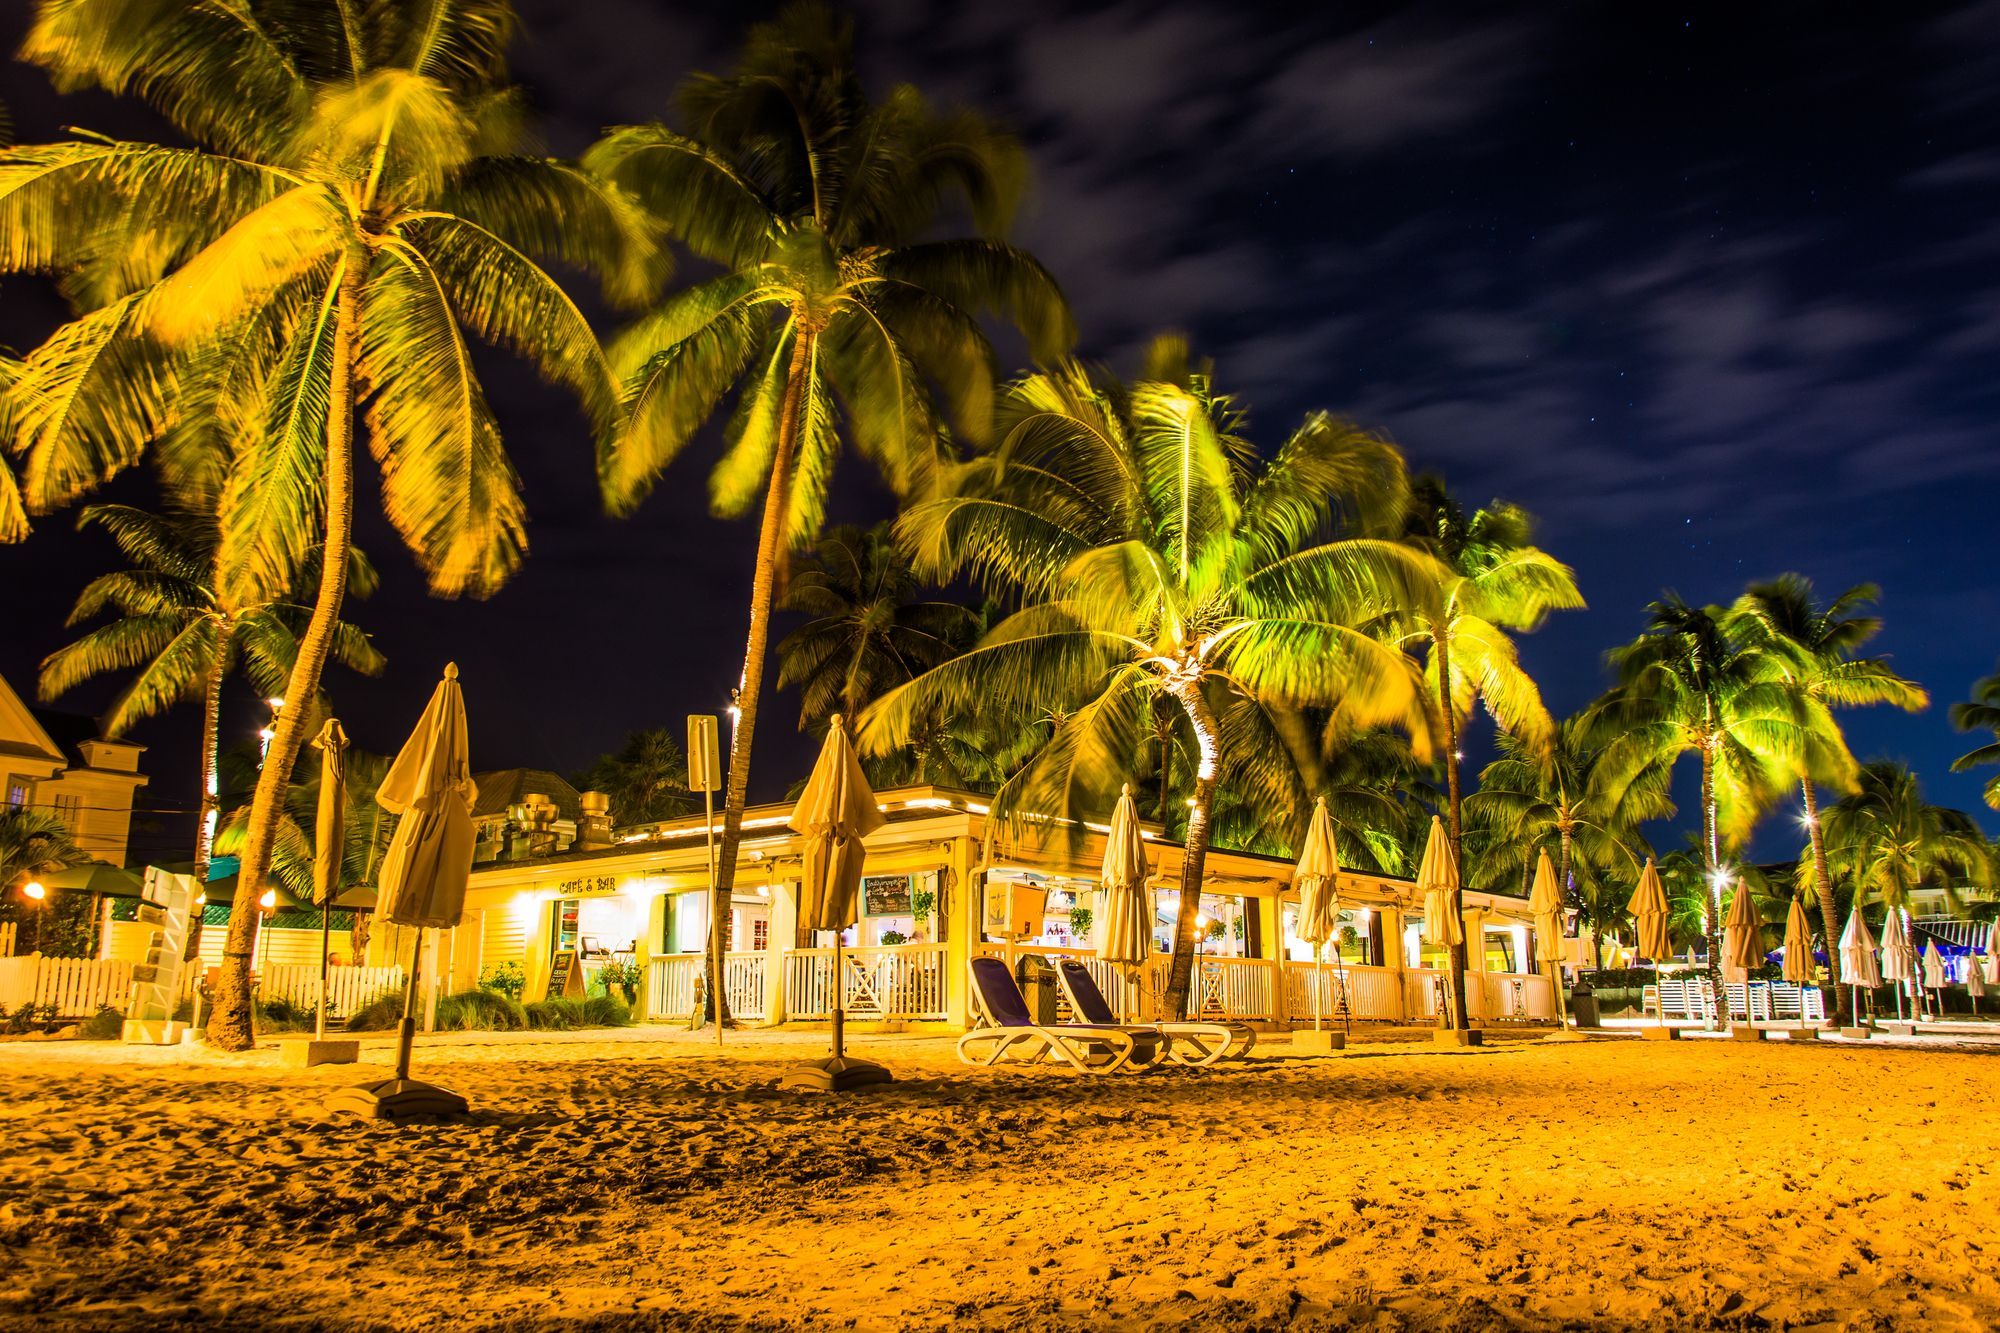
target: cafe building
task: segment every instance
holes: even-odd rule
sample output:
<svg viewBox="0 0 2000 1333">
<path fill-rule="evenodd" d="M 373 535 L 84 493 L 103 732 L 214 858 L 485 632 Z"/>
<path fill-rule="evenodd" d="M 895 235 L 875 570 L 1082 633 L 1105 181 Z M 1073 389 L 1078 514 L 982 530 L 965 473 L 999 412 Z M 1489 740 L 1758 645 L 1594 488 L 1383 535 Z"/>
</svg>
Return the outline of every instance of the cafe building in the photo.
<svg viewBox="0 0 2000 1333">
<path fill-rule="evenodd" d="M 1121 1004 L 1124 986 L 1138 980 L 1133 1013 L 1158 1003 L 1181 901 L 1180 847 L 1147 828 L 1155 906 L 1154 957 L 1143 979 L 1095 960 L 1091 934 L 1105 827 L 992 819 L 985 798 L 945 788 L 915 785 L 877 793 L 887 821 L 869 839 L 860 921 L 840 939 L 839 976 L 832 933 L 801 932 L 795 924 L 802 840 L 788 828 L 788 803 L 746 810 L 729 918 L 725 981 L 730 1011 L 739 1021 L 770 1026 L 826 1022 L 837 990 L 850 1019 L 952 1030 L 970 1022 L 966 963 L 978 954 L 1080 957 Z M 710 921 L 709 832 L 700 815 L 610 832 L 608 816 L 594 804 L 581 813 L 585 833 L 557 849 L 547 842 L 474 867 L 463 920 L 439 938 L 439 964 L 447 990 L 470 988 L 485 974 L 513 963 L 526 977 L 526 998 L 603 989 L 607 980 L 637 975 L 638 1015 L 649 1022 L 685 1021 L 696 1003 Z M 1277 1027 L 1312 1018 L 1316 990 L 1322 1013 L 1354 1022 L 1433 1022 L 1445 984 L 1442 954 L 1423 942 L 1422 899 L 1409 881 L 1359 872 L 1340 875 L 1340 931 L 1315 965 L 1313 947 L 1297 937 L 1292 864 L 1281 858 L 1217 849 L 1210 851 L 1198 904 L 1196 978 L 1191 1007 L 1203 1015 Z M 1468 993 L 1475 1021 L 1551 1021 L 1555 1010 L 1525 900 L 1467 891 Z"/>
</svg>

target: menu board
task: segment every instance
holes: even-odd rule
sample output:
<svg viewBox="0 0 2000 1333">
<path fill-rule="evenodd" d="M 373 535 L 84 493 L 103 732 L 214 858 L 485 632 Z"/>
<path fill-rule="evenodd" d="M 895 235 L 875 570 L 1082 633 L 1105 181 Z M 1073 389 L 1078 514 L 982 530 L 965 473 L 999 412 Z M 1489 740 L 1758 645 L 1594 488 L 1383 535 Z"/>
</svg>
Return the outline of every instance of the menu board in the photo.
<svg viewBox="0 0 2000 1333">
<path fill-rule="evenodd" d="M 863 915 L 870 917 L 899 917 L 912 915 L 911 894 L 912 876 L 904 875 L 866 877 L 863 881 Z"/>
<path fill-rule="evenodd" d="M 577 952 L 574 948 L 560 949 L 554 954 L 542 998 L 546 999 L 558 996 L 580 997 L 586 990 Z"/>
</svg>

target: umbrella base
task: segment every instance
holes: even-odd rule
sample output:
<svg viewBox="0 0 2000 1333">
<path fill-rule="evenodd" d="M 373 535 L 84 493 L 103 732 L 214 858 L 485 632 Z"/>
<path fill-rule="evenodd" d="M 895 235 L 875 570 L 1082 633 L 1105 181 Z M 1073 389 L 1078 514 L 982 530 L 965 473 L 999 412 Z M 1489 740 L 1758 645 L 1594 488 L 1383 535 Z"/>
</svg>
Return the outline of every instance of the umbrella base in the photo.
<svg viewBox="0 0 2000 1333">
<path fill-rule="evenodd" d="M 1766 1031 L 1746 1023 L 1731 1026 L 1728 1035 L 1729 1040 L 1740 1042 L 1758 1042 L 1766 1040 Z"/>
<path fill-rule="evenodd" d="M 1840 1037 L 1852 1040 L 1868 1040 L 1872 1035 L 1873 1029 L 1867 1026 L 1849 1026 L 1838 1029 Z"/>
<path fill-rule="evenodd" d="M 1443 1028 L 1434 1032 L 1433 1037 L 1435 1043 L 1441 1046 L 1454 1047 L 1483 1046 L 1483 1031 L 1478 1029 L 1457 1029 Z"/>
<path fill-rule="evenodd" d="M 465 1115 L 469 1108 L 465 1099 L 447 1090 L 415 1080 L 392 1078 L 379 1082 L 343 1088 L 328 1097 L 324 1105 L 328 1112 L 349 1112 L 368 1118 L 396 1121 L 420 1118 L 440 1118 Z"/>
<path fill-rule="evenodd" d="M 1315 1031 L 1294 1031 L 1291 1037 L 1292 1046 L 1295 1051 L 1308 1054 L 1327 1053 L 1343 1050 L 1346 1044 L 1346 1033 L 1326 1030 Z"/>
<path fill-rule="evenodd" d="M 1675 1041 L 1681 1038 L 1680 1028 L 1666 1026 L 1650 1026 L 1640 1029 L 1640 1035 L 1644 1040 L 1659 1041 Z"/>
<path fill-rule="evenodd" d="M 1583 1032 L 1573 1029 L 1562 1029 L 1544 1035 L 1541 1039 L 1542 1043 L 1555 1044 L 1564 1044 L 1583 1043 L 1591 1040 Z"/>
<path fill-rule="evenodd" d="M 884 1067 L 872 1062 L 842 1057 L 832 1057 L 824 1060 L 796 1067 L 782 1077 L 778 1085 L 781 1089 L 829 1092 L 846 1092 L 893 1082 L 893 1075 Z"/>
</svg>

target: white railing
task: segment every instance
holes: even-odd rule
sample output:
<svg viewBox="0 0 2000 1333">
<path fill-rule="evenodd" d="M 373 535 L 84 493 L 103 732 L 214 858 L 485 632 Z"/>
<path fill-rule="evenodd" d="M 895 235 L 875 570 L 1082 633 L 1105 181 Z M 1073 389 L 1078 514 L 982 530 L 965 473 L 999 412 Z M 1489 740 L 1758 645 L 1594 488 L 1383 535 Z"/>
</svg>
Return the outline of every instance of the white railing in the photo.
<svg viewBox="0 0 2000 1333">
<path fill-rule="evenodd" d="M 942 1020 L 949 1014 L 948 950 L 944 944 L 924 943 L 848 948 L 839 951 L 842 962 L 840 1004 L 849 1017 L 890 1020 Z M 788 951 L 785 961 L 787 1015 L 796 1019 L 828 1019 L 832 1014 L 834 949 L 800 949 Z"/>
<path fill-rule="evenodd" d="M 386 992 L 400 992 L 404 984 L 404 973 L 401 965 L 375 966 L 336 965 L 328 968 L 327 1001 L 329 1018 L 350 1016 Z M 280 999 L 310 1012 L 318 1006 L 320 970 L 317 964 L 271 965 L 264 970 L 259 985 L 260 996 L 266 1003 Z"/>
<path fill-rule="evenodd" d="M 647 967 L 644 1012 L 647 1020 L 685 1020 L 694 1010 L 698 983 L 706 971 L 706 962 L 701 954 L 679 954 L 653 958 Z M 731 1017 L 761 1019 L 767 1015 L 766 961 L 769 955 L 762 951 L 727 952 L 724 957 L 724 987 Z"/>
<path fill-rule="evenodd" d="M 1341 1017 L 1339 1005 L 1344 997 L 1348 1018 L 1357 1021 L 1398 1021 L 1402 1015 L 1397 977 L 1393 969 L 1361 965 L 1314 964 L 1287 961 L 1284 968 L 1289 1008 L 1287 1017 L 1296 1022 L 1313 1018 L 1314 989 L 1318 988 L 1321 1018 L 1334 1019 Z"/>
<path fill-rule="evenodd" d="M 1407 1021 L 1414 1023 L 1434 1022 L 1448 1001 L 1445 991 L 1448 975 L 1445 970 L 1430 968 L 1409 968 L 1404 973 L 1404 1015 Z"/>
<path fill-rule="evenodd" d="M 728 1008 L 732 1017 L 762 1019 L 767 1015 L 766 979 L 768 954 L 762 951 L 729 952 L 724 958 L 724 984 Z"/>
<path fill-rule="evenodd" d="M 1481 979 L 1484 991 L 1482 1017 L 1493 1022 L 1522 1021 L 1552 1021 L 1555 1015 L 1552 987 L 1547 976 L 1538 974 L 1490 973 L 1476 974 Z"/>
</svg>

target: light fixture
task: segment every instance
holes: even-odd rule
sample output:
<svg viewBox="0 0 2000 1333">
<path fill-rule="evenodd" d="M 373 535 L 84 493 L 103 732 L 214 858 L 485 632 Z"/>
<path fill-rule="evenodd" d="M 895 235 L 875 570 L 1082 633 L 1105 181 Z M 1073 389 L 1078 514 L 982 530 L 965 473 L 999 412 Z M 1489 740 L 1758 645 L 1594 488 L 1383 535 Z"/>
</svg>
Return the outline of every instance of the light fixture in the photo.
<svg viewBox="0 0 2000 1333">
<path fill-rule="evenodd" d="M 23 893 L 29 900 L 42 901 L 46 896 L 46 890 L 44 885 L 38 881 L 30 880 L 23 887 Z"/>
<path fill-rule="evenodd" d="M 261 908 L 268 911 L 274 909 L 277 903 L 277 896 L 274 889 L 269 889 L 259 898 L 259 904 Z"/>
<path fill-rule="evenodd" d="M 285 700 L 281 697 L 274 696 L 266 699 L 265 701 L 268 707 L 274 712 L 280 711 L 285 705 Z"/>
</svg>

